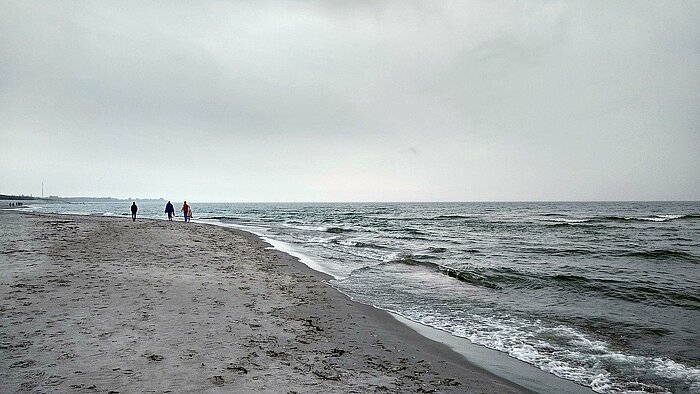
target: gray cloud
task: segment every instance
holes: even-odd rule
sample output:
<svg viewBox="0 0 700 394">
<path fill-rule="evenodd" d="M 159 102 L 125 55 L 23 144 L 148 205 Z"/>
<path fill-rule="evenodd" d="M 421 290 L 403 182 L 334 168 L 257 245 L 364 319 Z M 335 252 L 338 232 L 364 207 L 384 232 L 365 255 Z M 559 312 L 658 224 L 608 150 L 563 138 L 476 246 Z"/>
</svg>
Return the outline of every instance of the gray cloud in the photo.
<svg viewBox="0 0 700 394">
<path fill-rule="evenodd" d="M 157 196 L 198 200 L 438 200 L 607 199 L 699 199 L 700 101 L 700 7 L 697 3 L 531 2 L 221 2 L 181 3 L 0 1 L 0 136 L 7 147 L 0 161 L 3 171 L 0 179 L 6 192 L 36 193 L 43 179 L 52 194 L 78 195 Z"/>
</svg>

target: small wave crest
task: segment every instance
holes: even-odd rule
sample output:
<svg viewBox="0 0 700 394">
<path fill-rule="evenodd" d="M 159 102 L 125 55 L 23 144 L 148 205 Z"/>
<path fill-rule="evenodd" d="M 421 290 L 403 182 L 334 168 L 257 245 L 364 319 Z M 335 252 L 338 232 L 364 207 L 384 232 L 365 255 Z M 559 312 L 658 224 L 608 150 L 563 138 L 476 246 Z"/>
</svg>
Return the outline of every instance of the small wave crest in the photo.
<svg viewBox="0 0 700 394">
<path fill-rule="evenodd" d="M 326 229 L 325 232 L 337 234 L 344 233 L 352 232 L 355 230 L 339 227 L 330 227 Z"/>
<path fill-rule="evenodd" d="M 598 253 L 597 251 L 583 248 L 567 248 L 545 247 L 531 247 L 529 248 L 523 248 L 521 249 L 524 253 L 536 255 L 555 256 L 567 257 L 568 256 L 575 256 L 594 255 Z"/>
<path fill-rule="evenodd" d="M 551 222 L 565 224 L 569 224 L 586 223 L 592 221 L 592 219 L 581 219 L 561 218 L 541 218 L 538 220 L 546 222 Z"/>
<path fill-rule="evenodd" d="M 630 284 L 612 279 L 590 278 L 578 275 L 568 274 L 558 274 L 542 277 L 544 282 L 537 284 L 536 287 L 553 283 L 559 286 L 565 286 L 570 291 L 574 290 L 588 292 L 594 292 L 607 297 L 625 300 L 635 302 L 643 302 L 658 305 L 669 305 L 692 310 L 700 310 L 700 298 L 690 293 L 652 287 L 639 284 Z"/>
<path fill-rule="evenodd" d="M 239 218 L 234 216 L 203 216 L 205 217 L 201 217 L 200 220 L 239 220 Z"/>
<path fill-rule="evenodd" d="M 700 263 L 700 257 L 691 254 L 686 252 L 666 249 L 658 249 L 654 250 L 638 251 L 623 254 L 623 256 L 657 260 L 682 260 L 696 263 Z"/>
<path fill-rule="evenodd" d="M 406 255 L 401 255 L 396 258 L 380 264 L 380 265 L 394 265 L 398 264 L 410 266 L 418 266 L 456 279 L 462 282 L 468 283 L 477 286 L 493 289 L 501 289 L 501 287 L 491 281 L 484 275 L 474 272 L 470 272 L 466 270 L 462 270 L 421 259 L 422 256 L 408 254 Z"/>
<path fill-rule="evenodd" d="M 388 247 L 367 242 L 361 241 L 349 240 L 333 239 L 329 242 L 344 246 L 360 248 L 383 249 L 388 249 Z"/>
<path fill-rule="evenodd" d="M 542 214 L 543 217 L 538 218 L 539 221 L 552 223 L 556 225 L 571 225 L 593 223 L 606 223 L 617 222 L 621 223 L 636 222 L 666 222 L 674 220 L 687 219 L 695 219 L 700 218 L 700 215 L 688 214 L 689 215 L 679 214 L 660 214 L 635 217 L 637 216 L 599 216 L 580 218 L 568 218 L 558 214 Z"/>
<path fill-rule="evenodd" d="M 700 215 L 669 214 L 654 214 L 656 215 L 642 216 L 638 217 L 626 216 L 604 216 L 596 219 L 601 221 L 622 222 L 636 221 L 645 222 L 665 222 L 673 220 L 686 219 L 691 219 L 695 218 L 700 217 Z"/>
<path fill-rule="evenodd" d="M 306 242 L 314 244 L 320 244 L 333 243 L 337 241 L 336 237 L 312 237 L 308 239 L 307 238 Z"/>
<path fill-rule="evenodd" d="M 473 217 L 463 215 L 451 214 L 449 215 L 440 215 L 433 218 L 430 220 L 455 220 L 466 219 L 470 219 Z"/>
</svg>

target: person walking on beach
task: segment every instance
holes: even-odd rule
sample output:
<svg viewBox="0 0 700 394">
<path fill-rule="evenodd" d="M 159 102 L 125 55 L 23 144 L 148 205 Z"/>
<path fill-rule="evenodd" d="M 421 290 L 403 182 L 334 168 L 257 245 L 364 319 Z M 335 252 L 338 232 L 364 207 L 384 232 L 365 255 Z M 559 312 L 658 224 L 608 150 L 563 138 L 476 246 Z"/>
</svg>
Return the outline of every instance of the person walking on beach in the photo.
<svg viewBox="0 0 700 394">
<path fill-rule="evenodd" d="M 172 221 L 172 217 L 174 216 L 174 206 L 170 203 L 172 202 L 168 201 L 165 208 L 165 213 L 167 213 L 168 219 L 170 221 Z"/>
<path fill-rule="evenodd" d="M 184 214 L 185 223 L 189 221 L 189 214 L 190 208 L 186 201 L 184 201 L 182 209 L 182 211 Z"/>
<path fill-rule="evenodd" d="M 133 221 L 137 220 L 136 219 L 136 215 L 138 210 L 138 208 L 135 202 L 132 202 L 131 210 L 132 220 Z"/>
</svg>

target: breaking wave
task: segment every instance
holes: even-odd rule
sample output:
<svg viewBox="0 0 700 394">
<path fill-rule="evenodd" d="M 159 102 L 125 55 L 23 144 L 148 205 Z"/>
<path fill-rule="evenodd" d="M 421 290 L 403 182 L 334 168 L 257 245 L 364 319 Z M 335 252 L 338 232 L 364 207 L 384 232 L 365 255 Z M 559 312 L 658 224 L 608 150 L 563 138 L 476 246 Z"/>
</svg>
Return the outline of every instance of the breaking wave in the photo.
<svg viewBox="0 0 700 394">
<path fill-rule="evenodd" d="M 352 232 L 355 230 L 345 228 L 337 227 L 330 227 L 326 229 L 325 232 L 337 234 L 344 233 Z"/>
</svg>

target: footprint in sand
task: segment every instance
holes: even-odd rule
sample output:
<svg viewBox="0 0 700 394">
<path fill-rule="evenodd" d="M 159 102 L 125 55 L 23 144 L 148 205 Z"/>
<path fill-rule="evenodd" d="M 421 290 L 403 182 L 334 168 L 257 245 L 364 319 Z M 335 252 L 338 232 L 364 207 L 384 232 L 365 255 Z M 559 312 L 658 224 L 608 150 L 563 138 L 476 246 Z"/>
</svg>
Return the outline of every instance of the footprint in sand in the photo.
<svg viewBox="0 0 700 394">
<path fill-rule="evenodd" d="M 63 383 L 64 377 L 56 375 L 51 375 L 44 383 L 45 385 L 52 386 L 57 386 Z"/>
<path fill-rule="evenodd" d="M 26 359 L 28 360 L 24 360 L 18 361 L 10 365 L 9 368 L 26 368 L 34 365 L 37 363 L 36 361 L 31 359 Z"/>
<path fill-rule="evenodd" d="M 209 379 L 214 385 L 219 386 L 223 386 L 225 383 L 223 376 L 217 375 L 215 375 Z"/>
<path fill-rule="evenodd" d="M 150 361 L 159 362 L 163 360 L 165 358 L 161 355 L 153 354 L 146 354 L 142 355 L 145 357 Z"/>
</svg>

